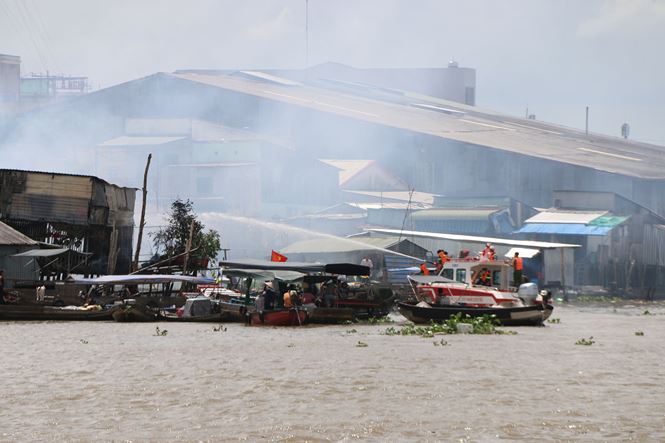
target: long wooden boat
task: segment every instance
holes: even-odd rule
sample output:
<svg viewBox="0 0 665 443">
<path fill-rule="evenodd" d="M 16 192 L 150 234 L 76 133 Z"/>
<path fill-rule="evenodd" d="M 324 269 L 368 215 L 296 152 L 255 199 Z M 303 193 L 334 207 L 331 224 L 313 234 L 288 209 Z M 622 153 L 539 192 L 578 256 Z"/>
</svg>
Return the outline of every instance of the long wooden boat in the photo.
<svg viewBox="0 0 665 443">
<path fill-rule="evenodd" d="M 106 309 L 77 309 L 70 307 L 61 307 L 34 305 L 0 305 L 0 320 L 12 320 L 45 321 L 49 320 L 60 321 L 96 321 L 113 320 L 113 313 L 117 311 L 120 307 L 114 307 Z"/>
<path fill-rule="evenodd" d="M 400 313 L 409 320 L 415 323 L 443 322 L 458 314 L 467 315 L 471 317 L 480 317 L 486 315 L 493 315 L 503 326 L 537 326 L 542 324 L 551 314 L 554 308 L 550 305 L 538 305 L 514 307 L 478 307 L 452 306 L 432 306 L 422 302 L 418 303 L 398 302 L 397 306 Z"/>
<path fill-rule="evenodd" d="M 307 312 L 307 323 L 328 324 L 336 324 L 355 320 L 355 311 L 351 308 L 338 308 L 334 307 L 330 308 L 322 307 L 310 307 L 312 308 L 303 307 Z"/>
<path fill-rule="evenodd" d="M 305 310 L 301 309 L 279 309 L 281 310 L 265 311 L 261 313 L 257 312 L 252 312 L 250 315 L 250 325 L 281 326 L 301 326 L 305 324 L 307 320 L 307 314 Z"/>
<path fill-rule="evenodd" d="M 115 310 L 112 315 L 113 319 L 117 322 L 151 322 L 159 320 L 159 314 L 154 310 L 146 306 L 131 304 L 133 305 L 124 305 L 120 307 L 120 309 Z"/>
</svg>

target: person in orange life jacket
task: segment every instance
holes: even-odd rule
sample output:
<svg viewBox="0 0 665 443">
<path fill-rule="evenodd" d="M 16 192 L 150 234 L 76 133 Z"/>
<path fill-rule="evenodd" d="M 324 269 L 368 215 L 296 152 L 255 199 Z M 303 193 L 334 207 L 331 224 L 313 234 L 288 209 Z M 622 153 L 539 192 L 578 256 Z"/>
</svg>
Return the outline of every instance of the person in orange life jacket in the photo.
<svg viewBox="0 0 665 443">
<path fill-rule="evenodd" d="M 491 286 L 491 272 L 487 268 L 483 268 L 476 272 L 472 280 L 475 285 Z"/>
<path fill-rule="evenodd" d="M 443 268 L 443 263 L 441 259 L 438 259 L 436 265 L 435 272 L 436 276 L 437 274 L 438 276 Z"/>
<path fill-rule="evenodd" d="M 523 262 L 521 257 L 519 257 L 519 252 L 515 252 L 513 259 L 511 261 L 511 265 L 514 269 L 513 274 L 513 282 L 515 287 L 519 287 L 523 280 L 522 274 L 523 268 Z"/>
<path fill-rule="evenodd" d="M 492 244 L 488 242 L 483 250 L 481 254 L 481 261 L 489 260 L 490 253 L 492 248 L 491 245 Z"/>
<path fill-rule="evenodd" d="M 429 268 L 428 270 L 427 265 L 424 261 L 420 266 L 421 273 L 424 275 L 429 275 L 430 273 Z"/>
<path fill-rule="evenodd" d="M 491 261 L 495 261 L 496 259 L 496 253 L 494 247 L 491 247 L 490 249 L 489 256 L 489 260 Z"/>
<path fill-rule="evenodd" d="M 449 255 L 448 257 L 448 252 L 444 250 L 439 250 L 438 249 L 437 254 L 443 265 L 445 265 L 446 262 L 450 260 Z"/>
</svg>

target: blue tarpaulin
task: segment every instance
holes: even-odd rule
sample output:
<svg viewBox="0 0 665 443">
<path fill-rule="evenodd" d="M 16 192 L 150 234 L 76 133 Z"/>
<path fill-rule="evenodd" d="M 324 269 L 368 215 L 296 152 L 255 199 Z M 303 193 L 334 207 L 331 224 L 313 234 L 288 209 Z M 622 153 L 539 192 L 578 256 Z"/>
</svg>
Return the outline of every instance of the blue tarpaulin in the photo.
<svg viewBox="0 0 665 443">
<path fill-rule="evenodd" d="M 514 233 L 519 234 L 553 234 L 572 235 L 595 236 L 606 236 L 614 227 L 600 226 L 595 226 L 573 223 L 527 223 L 519 230 Z"/>
</svg>

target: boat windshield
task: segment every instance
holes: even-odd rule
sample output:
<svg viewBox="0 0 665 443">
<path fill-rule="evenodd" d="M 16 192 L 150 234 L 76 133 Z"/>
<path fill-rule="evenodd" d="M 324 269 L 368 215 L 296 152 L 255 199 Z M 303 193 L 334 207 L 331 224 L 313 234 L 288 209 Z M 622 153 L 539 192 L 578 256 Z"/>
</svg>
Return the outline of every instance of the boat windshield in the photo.
<svg viewBox="0 0 665 443">
<path fill-rule="evenodd" d="M 454 269 L 450 268 L 442 269 L 441 276 L 442 276 L 450 280 L 456 280 L 454 281 L 465 283 L 467 280 L 467 270 L 463 268 Z"/>
</svg>

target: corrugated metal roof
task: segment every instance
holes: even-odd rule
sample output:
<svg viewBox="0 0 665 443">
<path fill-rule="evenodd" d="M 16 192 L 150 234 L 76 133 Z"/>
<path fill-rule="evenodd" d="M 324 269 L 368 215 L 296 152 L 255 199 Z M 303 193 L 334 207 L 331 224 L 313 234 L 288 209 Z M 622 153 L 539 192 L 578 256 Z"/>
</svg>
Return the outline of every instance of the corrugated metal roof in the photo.
<svg viewBox="0 0 665 443">
<path fill-rule="evenodd" d="M 572 235 L 595 236 L 606 236 L 614 227 L 609 227 L 593 226 L 580 223 L 530 223 L 525 225 L 519 230 L 514 233 L 523 234 L 551 234 Z"/>
<path fill-rule="evenodd" d="M 525 223 L 560 223 L 587 224 L 596 219 L 607 214 L 607 211 L 543 211 L 526 220 Z"/>
<path fill-rule="evenodd" d="M 361 171 L 374 163 L 374 160 L 342 160 L 322 159 L 319 161 L 340 169 L 339 176 L 339 184 L 342 185 Z"/>
<path fill-rule="evenodd" d="M 415 221 L 434 220 L 469 220 L 488 221 L 490 215 L 501 210 L 496 208 L 489 209 L 485 208 L 452 209 L 443 209 L 435 208 L 433 209 L 421 210 L 413 213 L 411 216 Z"/>
<path fill-rule="evenodd" d="M 348 190 L 344 192 L 373 197 L 380 201 L 387 200 L 391 200 L 405 202 L 420 203 L 431 206 L 434 201 L 435 194 L 423 192 L 395 191 L 382 192 L 378 191 L 358 191 Z"/>
<path fill-rule="evenodd" d="M 624 216 L 607 215 L 596 218 L 587 224 L 594 226 L 610 227 L 614 227 L 621 224 L 630 218 L 629 216 Z"/>
<path fill-rule="evenodd" d="M 4 223 L 0 222 L 0 245 L 38 245 L 37 241 L 30 239 L 30 238 Z"/>
<path fill-rule="evenodd" d="M 665 179 L 665 147 L 596 134 L 587 134 L 583 131 L 556 125 L 508 116 L 461 105 L 431 97 L 405 94 L 406 103 L 383 101 L 378 97 L 372 98 L 311 86 L 294 87 L 281 85 L 270 82 L 258 82 L 225 75 L 209 75 L 182 73 L 163 75 L 247 94 L 320 111 L 451 140 L 493 148 L 519 154 L 615 173 L 643 178 Z M 412 103 L 424 103 L 434 105 L 442 105 L 448 108 L 466 111 L 464 116 L 452 115 L 435 110 L 412 106 Z"/>
<path fill-rule="evenodd" d="M 100 146 L 149 146 L 165 144 L 184 139 L 186 137 L 147 136 L 121 136 L 101 143 Z"/>
</svg>

